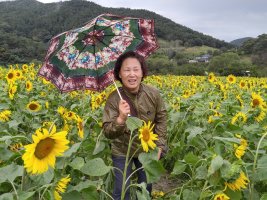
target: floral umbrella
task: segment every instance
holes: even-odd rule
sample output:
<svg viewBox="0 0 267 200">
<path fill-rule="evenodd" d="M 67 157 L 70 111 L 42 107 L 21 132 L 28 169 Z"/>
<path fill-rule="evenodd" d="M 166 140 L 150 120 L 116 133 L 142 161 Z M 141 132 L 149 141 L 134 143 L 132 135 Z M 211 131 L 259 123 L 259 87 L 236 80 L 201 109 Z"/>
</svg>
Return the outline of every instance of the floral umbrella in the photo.
<svg viewBox="0 0 267 200">
<path fill-rule="evenodd" d="M 158 46 L 154 32 L 154 19 L 146 19 L 125 17 L 109 14 L 102 14 L 89 22 L 82 27 L 59 34 L 51 39 L 49 48 L 44 63 L 37 74 L 51 81 L 60 91 L 65 92 L 82 89 L 87 89 L 97 91 L 101 91 L 114 82 L 113 71 L 115 62 L 119 56 L 125 52 L 132 50 L 144 57 L 146 57 L 160 46 Z"/>
</svg>

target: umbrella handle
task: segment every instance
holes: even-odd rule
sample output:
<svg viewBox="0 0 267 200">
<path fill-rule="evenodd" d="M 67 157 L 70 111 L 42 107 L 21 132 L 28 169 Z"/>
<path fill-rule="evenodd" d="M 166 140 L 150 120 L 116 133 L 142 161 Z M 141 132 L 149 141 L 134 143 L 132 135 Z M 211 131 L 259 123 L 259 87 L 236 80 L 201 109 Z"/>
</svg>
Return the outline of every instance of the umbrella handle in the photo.
<svg viewBox="0 0 267 200">
<path fill-rule="evenodd" d="M 113 78 L 113 82 L 117 91 L 119 96 L 121 100 L 123 99 L 119 90 L 115 81 L 114 80 Z M 131 117 L 130 113 L 129 115 L 128 113 L 128 117 Z"/>
<path fill-rule="evenodd" d="M 119 96 L 121 100 L 123 99 L 117 86 L 116 82 L 115 82 L 113 78 L 113 82 L 117 91 Z"/>
</svg>

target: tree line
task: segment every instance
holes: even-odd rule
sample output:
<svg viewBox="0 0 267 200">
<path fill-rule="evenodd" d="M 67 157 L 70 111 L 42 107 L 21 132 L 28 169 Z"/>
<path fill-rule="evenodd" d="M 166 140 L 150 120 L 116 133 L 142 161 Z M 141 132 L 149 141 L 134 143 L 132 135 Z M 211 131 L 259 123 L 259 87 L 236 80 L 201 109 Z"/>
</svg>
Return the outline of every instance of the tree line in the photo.
<svg viewBox="0 0 267 200">
<path fill-rule="evenodd" d="M 150 18 L 155 19 L 155 30 L 158 38 L 169 41 L 172 40 L 179 40 L 183 46 L 197 46 L 205 45 L 217 48 L 228 48 L 232 46 L 230 44 L 195 31 L 191 29 L 176 23 L 156 13 L 141 9 L 137 10 L 133 10 L 128 8 L 109 8 L 103 7 L 91 2 L 80 0 L 76 0 L 45 4 L 34 0 L 19 0 L 15 1 L 8 1 L 0 2 L 0 65 L 29 62 L 35 59 L 43 62 L 50 38 L 56 35 L 67 30 L 80 27 L 95 17 L 103 13 L 111 13 L 124 16 L 143 18 Z"/>
</svg>

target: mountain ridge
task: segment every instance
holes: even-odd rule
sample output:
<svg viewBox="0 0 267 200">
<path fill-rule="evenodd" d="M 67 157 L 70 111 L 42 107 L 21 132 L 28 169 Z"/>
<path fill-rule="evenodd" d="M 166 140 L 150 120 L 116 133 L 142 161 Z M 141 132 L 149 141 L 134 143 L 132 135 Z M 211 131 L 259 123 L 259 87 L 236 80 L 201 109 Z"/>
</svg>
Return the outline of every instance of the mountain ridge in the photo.
<svg viewBox="0 0 267 200">
<path fill-rule="evenodd" d="M 33 0 L 18 0 L 14 1 L 0 1 L 0 39 L 2 40 L 0 43 L 0 64 L 11 62 L 24 62 L 35 58 L 39 60 L 43 59 L 50 39 L 61 32 L 82 26 L 93 18 L 103 13 L 111 13 L 119 15 L 142 18 L 153 18 L 155 21 L 155 31 L 158 38 L 169 41 L 179 41 L 180 44 L 184 46 L 200 46 L 204 45 L 216 48 L 232 48 L 231 44 L 196 31 L 175 22 L 154 12 L 143 9 L 117 8 L 113 8 L 103 7 L 95 3 L 88 1 L 78 0 L 66 1 L 54 3 L 44 3 Z"/>
</svg>

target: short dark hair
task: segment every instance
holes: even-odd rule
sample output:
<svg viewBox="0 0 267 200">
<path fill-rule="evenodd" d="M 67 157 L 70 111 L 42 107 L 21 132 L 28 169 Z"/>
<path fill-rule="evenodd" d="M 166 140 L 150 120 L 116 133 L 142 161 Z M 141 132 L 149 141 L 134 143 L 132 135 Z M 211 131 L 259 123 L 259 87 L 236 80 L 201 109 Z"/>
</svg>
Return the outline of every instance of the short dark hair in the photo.
<svg viewBox="0 0 267 200">
<path fill-rule="evenodd" d="M 114 75 L 115 79 L 121 82 L 122 84 L 122 81 L 120 77 L 119 78 L 119 74 L 123 61 L 128 58 L 136 58 L 139 62 L 140 63 L 143 75 L 142 80 L 147 76 L 147 67 L 145 61 L 143 57 L 137 53 L 133 51 L 128 51 L 128 52 L 121 54 L 118 58 L 115 64 L 114 71 Z"/>
</svg>

